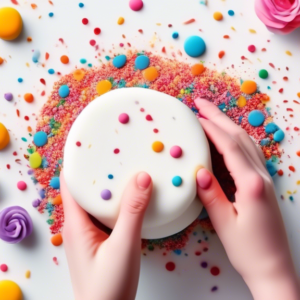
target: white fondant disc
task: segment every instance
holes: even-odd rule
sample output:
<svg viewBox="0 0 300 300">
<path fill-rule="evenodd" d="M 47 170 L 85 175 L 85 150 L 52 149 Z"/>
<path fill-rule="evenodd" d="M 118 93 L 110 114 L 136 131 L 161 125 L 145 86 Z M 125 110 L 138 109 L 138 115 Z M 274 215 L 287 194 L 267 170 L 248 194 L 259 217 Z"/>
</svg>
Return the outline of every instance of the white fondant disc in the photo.
<svg viewBox="0 0 300 300">
<path fill-rule="evenodd" d="M 154 187 L 150 203 L 145 214 L 142 231 L 142 238 L 153 239 L 165 237 L 181 231 L 195 220 L 202 210 L 202 205 L 196 197 L 196 172 L 200 165 L 211 170 L 209 147 L 203 130 L 197 118 L 191 110 L 177 99 L 163 93 L 143 88 L 124 88 L 111 91 L 97 98 L 88 105 L 76 119 L 69 133 L 64 150 L 64 174 L 69 191 L 79 205 L 105 225 L 111 228 L 115 225 L 118 215 L 122 193 L 130 178 L 135 174 L 141 171 L 147 172 L 152 178 Z M 170 150 L 174 146 L 179 146 L 182 150 L 182 155 L 178 158 L 171 157 Z M 152 148 L 152 144 L 157 141 L 161 142 L 165 148 L 160 152 L 155 152 Z M 102 190 L 109 190 L 111 194 L 111 199 L 105 200 L 101 197 Z M 118 118 L 122 114 L 126 114 L 130 117 L 128 123 L 121 123 Z M 182 179 L 181 186 L 176 186 L 171 182 L 176 175 Z"/>
</svg>

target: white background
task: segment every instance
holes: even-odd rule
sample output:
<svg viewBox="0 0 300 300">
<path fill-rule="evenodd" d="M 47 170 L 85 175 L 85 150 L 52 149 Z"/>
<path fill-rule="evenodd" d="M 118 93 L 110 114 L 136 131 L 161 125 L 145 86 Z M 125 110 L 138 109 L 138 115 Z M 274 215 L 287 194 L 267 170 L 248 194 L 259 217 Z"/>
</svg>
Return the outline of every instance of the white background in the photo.
<svg viewBox="0 0 300 300">
<path fill-rule="evenodd" d="M 38 8 L 34 10 L 30 7 L 31 2 L 19 0 L 20 5 L 14 7 L 19 9 L 24 21 L 24 30 L 20 38 L 12 42 L 0 41 L 0 56 L 8 61 L 0 66 L 0 121 L 10 130 L 11 142 L 8 148 L 0 152 L 0 209 L 12 205 L 19 205 L 25 207 L 32 217 L 34 225 L 34 235 L 18 245 L 10 245 L 0 241 L 0 263 L 6 263 L 10 270 L 6 273 L 0 272 L 0 279 L 10 279 L 16 281 L 22 288 L 25 300 L 65 300 L 74 299 L 63 247 L 56 248 L 51 245 L 46 213 L 42 216 L 31 206 L 31 202 L 38 197 L 35 187 L 27 174 L 28 167 L 24 156 L 27 144 L 20 137 L 28 137 L 27 126 L 35 127 L 35 116 L 45 102 L 58 75 L 49 75 L 46 71 L 50 68 L 65 74 L 73 70 L 81 58 L 85 58 L 94 65 L 99 65 L 93 47 L 89 45 L 89 39 L 95 39 L 104 55 L 126 51 L 119 47 L 119 43 L 131 43 L 132 47 L 141 50 L 149 49 L 161 55 L 161 48 L 165 46 L 168 54 L 179 49 L 184 53 L 183 44 L 186 37 L 197 34 L 203 37 L 207 45 L 207 52 L 201 59 L 205 61 L 206 66 L 231 73 L 244 79 L 256 79 L 262 92 L 267 92 L 267 86 L 272 87 L 268 93 L 271 98 L 270 105 L 277 124 L 282 128 L 299 126 L 300 106 L 292 102 L 300 91 L 300 29 L 287 36 L 276 36 L 268 32 L 256 16 L 254 10 L 254 0 L 208 0 L 208 6 L 200 5 L 198 0 L 144 0 L 144 9 L 139 12 L 130 11 L 127 0 L 93 1 L 84 0 L 85 8 L 79 9 L 77 0 L 53 0 L 54 6 L 50 5 L 48 1 L 37 1 Z M 162 252 L 157 250 L 142 257 L 142 266 L 140 283 L 137 299 L 141 300 L 166 299 L 178 300 L 211 299 L 251 299 L 251 295 L 240 277 L 232 268 L 216 235 L 209 238 L 209 251 L 198 258 L 193 253 L 200 249 L 196 241 L 203 236 L 199 228 L 197 236 L 193 236 L 184 253 L 190 253 L 188 257 L 171 253 L 162 257 Z M 287 230 L 296 266 L 300 273 L 299 204 L 299 192 L 294 195 L 294 203 L 287 199 L 287 190 L 293 191 L 297 189 L 296 181 L 300 179 L 299 164 L 300 159 L 295 153 L 300 149 L 299 134 L 289 129 L 282 145 L 285 152 L 280 167 L 284 172 L 283 178 L 275 179 L 278 196 L 283 195 L 286 200 L 279 200 Z M 221 267 L 221 275 L 213 278 L 207 270 L 202 269 L 198 264 L 203 260 Z M 164 264 L 170 260 L 176 261 L 177 269 L 172 273 L 165 271 Z M 257 72 L 262 68 L 268 69 L 270 76 L 268 80 L 258 79 Z M 42 53 L 39 64 L 34 64 L 31 59 L 34 48 Z M 28 92 L 34 93 L 35 103 L 29 104 L 23 100 L 23 95 Z M 28 189 L 24 192 L 17 190 L 16 183 L 20 180 L 27 181 Z M 221 11 L 224 16 L 223 22 L 216 22 L 211 15 L 216 11 Z M 70 58 L 70 64 L 66 66 L 60 63 L 59 58 L 66 53 Z M 15 99 L 8 103 L 2 96 L 7 92 L 12 92 Z M 253 54 L 248 52 L 247 47 L 251 44 L 256 45 L 257 51 Z M 9 0 L 1 0 L 0 7 L 13 6 Z M 95 36 L 92 30 L 99 26 L 102 30 L 101 35 Z M 118 27 L 117 20 L 122 15 L 125 19 L 124 25 Z M 183 22 L 194 17 L 197 22 L 183 26 Z M 171 36 L 174 30 L 179 32 L 179 40 L 173 40 Z M 294 118 L 290 118 L 286 107 L 294 108 Z M 89 20 L 89 25 L 83 26 L 80 20 L 86 16 Z M 227 52 L 221 61 L 217 56 L 220 50 Z M 25 279 L 25 270 L 30 270 L 33 276 L 29 279 Z M 296 173 L 291 173 L 287 167 L 292 164 L 296 167 Z M 192 63 L 198 61 L 183 55 L 182 59 Z M 235 10 L 235 16 L 231 17 L 226 13 L 230 9 Z M 210 290 L 216 284 L 220 289 L 212 294 Z M 59 266 L 54 265 L 52 259 L 55 255 L 58 259 Z M 50 59 L 45 63 L 45 52 L 50 53 Z M 39 82 L 40 78 L 46 79 L 46 87 Z M 16 81 L 18 77 L 25 79 L 22 85 Z M 23 119 L 25 115 L 31 116 L 29 123 Z M 25 40 L 29 35 L 33 40 L 30 44 Z M 15 162 L 15 158 L 21 158 L 21 166 Z M 276 67 L 276 71 L 268 65 L 271 61 Z M 241 55 L 249 58 L 242 64 Z M 21 117 L 17 118 L 16 109 L 20 109 Z M 54 12 L 54 17 L 49 19 L 48 12 Z M 292 51 L 292 56 L 285 55 L 286 50 Z M 229 40 L 223 39 L 224 34 L 231 36 Z M 279 88 L 284 88 L 284 94 L 278 93 Z M 256 30 L 256 34 L 249 33 L 250 28 Z M 60 43 L 58 38 L 64 38 L 65 44 Z M 288 82 L 281 80 L 285 76 L 289 77 Z M 44 89 L 47 96 L 39 96 Z M 289 100 L 288 104 L 282 104 L 284 99 Z M 11 154 L 15 151 L 19 154 L 16 157 Z M 143 29 L 144 33 L 140 34 L 137 29 Z M 5 169 L 9 162 L 11 170 Z M 267 52 L 262 52 L 261 48 L 266 48 Z M 167 24 L 174 24 L 171 29 Z"/>
</svg>

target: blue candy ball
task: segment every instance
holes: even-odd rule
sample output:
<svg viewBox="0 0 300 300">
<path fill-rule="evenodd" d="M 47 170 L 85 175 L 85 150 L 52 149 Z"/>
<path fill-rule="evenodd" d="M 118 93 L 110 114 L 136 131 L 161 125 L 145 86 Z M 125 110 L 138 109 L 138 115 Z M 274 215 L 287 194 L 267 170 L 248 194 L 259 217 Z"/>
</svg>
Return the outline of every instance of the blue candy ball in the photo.
<svg viewBox="0 0 300 300">
<path fill-rule="evenodd" d="M 116 56 L 113 60 L 113 66 L 117 68 L 122 68 L 126 63 L 127 58 L 126 55 L 120 55 Z"/>
<path fill-rule="evenodd" d="M 197 36 L 189 36 L 191 37 L 187 38 L 184 44 L 184 49 L 187 54 L 192 57 L 198 57 L 202 55 L 205 51 L 206 49 L 206 45 L 204 41 L 201 37 Z"/>
<path fill-rule="evenodd" d="M 50 186 L 55 189 L 59 189 L 60 188 L 60 184 L 59 177 L 53 177 L 50 182 Z"/>
<path fill-rule="evenodd" d="M 53 11 L 52 13 L 51 11 L 49 14 L 49 17 L 53 17 L 54 15 Z"/>
<path fill-rule="evenodd" d="M 47 134 L 45 132 L 41 131 L 38 132 L 34 135 L 33 140 L 36 146 L 40 147 L 44 146 L 47 142 Z"/>
<path fill-rule="evenodd" d="M 269 161 L 266 161 L 266 167 L 270 175 L 273 176 L 277 173 L 277 171 L 273 164 L 271 160 L 267 160 Z"/>
<path fill-rule="evenodd" d="M 84 7 L 84 3 L 79 3 L 79 7 L 81 8 Z"/>
<path fill-rule="evenodd" d="M 179 37 L 179 33 L 178 32 L 174 32 L 172 35 L 173 40 L 174 39 L 177 39 Z"/>
<path fill-rule="evenodd" d="M 150 59 L 148 57 L 144 55 L 142 55 L 138 56 L 135 60 L 135 65 L 136 69 L 143 70 L 147 68 L 148 68 L 148 67 L 150 63 Z"/>
<path fill-rule="evenodd" d="M 55 70 L 53 69 L 49 69 L 48 72 L 51 76 L 52 75 L 55 73 Z"/>
<path fill-rule="evenodd" d="M 65 98 L 69 95 L 70 91 L 68 86 L 66 85 L 62 85 L 59 89 L 59 90 L 58 92 L 60 97 Z"/>
<path fill-rule="evenodd" d="M 265 117 L 263 113 L 259 110 L 254 110 L 250 112 L 248 116 L 248 121 L 252 126 L 257 127 L 263 124 Z"/>
<path fill-rule="evenodd" d="M 228 13 L 229 16 L 234 16 L 234 14 L 235 14 L 233 10 L 229 10 Z"/>
<path fill-rule="evenodd" d="M 180 186 L 182 183 L 182 178 L 179 176 L 175 176 L 174 178 L 173 176 L 172 183 L 175 187 L 176 187 Z"/>
<path fill-rule="evenodd" d="M 275 132 L 273 137 L 276 142 L 280 142 L 284 139 L 285 135 L 285 133 L 280 129 Z"/>
<path fill-rule="evenodd" d="M 265 126 L 265 130 L 267 134 L 273 133 L 279 129 L 277 125 L 274 123 L 270 123 Z"/>
</svg>

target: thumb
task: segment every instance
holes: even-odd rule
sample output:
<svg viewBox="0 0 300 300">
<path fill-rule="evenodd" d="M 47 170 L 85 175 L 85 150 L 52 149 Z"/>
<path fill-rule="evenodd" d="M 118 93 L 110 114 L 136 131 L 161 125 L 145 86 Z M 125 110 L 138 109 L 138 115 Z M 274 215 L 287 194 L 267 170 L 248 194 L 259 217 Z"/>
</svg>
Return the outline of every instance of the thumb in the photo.
<svg viewBox="0 0 300 300">
<path fill-rule="evenodd" d="M 235 209 L 233 205 L 227 198 L 217 180 L 212 173 L 207 170 L 203 168 L 197 172 L 197 189 L 198 195 L 200 199 L 207 211 L 214 227 L 217 233 L 220 234 L 221 229 L 225 227 L 223 226 L 234 220 L 236 215 Z"/>
<path fill-rule="evenodd" d="M 129 243 L 133 243 L 135 241 L 139 241 L 140 246 L 141 230 L 143 222 L 144 215 L 150 201 L 151 194 L 152 190 L 152 181 L 151 176 L 144 172 L 140 172 L 133 177 L 130 181 L 125 190 L 122 197 L 120 211 L 118 219 L 111 236 L 112 239 L 116 238 L 124 240 L 124 237 Z"/>
</svg>

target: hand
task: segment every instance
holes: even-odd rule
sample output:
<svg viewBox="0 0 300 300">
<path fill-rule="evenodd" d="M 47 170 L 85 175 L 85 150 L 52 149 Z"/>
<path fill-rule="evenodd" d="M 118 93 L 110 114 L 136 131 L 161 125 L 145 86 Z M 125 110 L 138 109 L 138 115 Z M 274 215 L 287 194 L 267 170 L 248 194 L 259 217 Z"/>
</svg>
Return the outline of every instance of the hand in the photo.
<svg viewBox="0 0 300 300">
<path fill-rule="evenodd" d="M 234 203 L 229 202 L 222 190 L 215 177 L 207 169 L 200 169 L 197 174 L 198 194 L 206 209 L 217 233 L 233 266 L 242 276 L 256 300 L 277 300 L 287 299 L 292 300 L 300 299 L 299 285 L 290 252 L 283 222 L 277 202 L 272 181 L 265 167 L 265 161 L 261 151 L 252 141 L 245 131 L 234 123 L 214 105 L 203 99 L 198 99 L 194 101 L 202 116 L 200 122 L 208 137 L 222 156 L 223 154 L 224 161 L 235 183 L 237 190 Z"/>
<path fill-rule="evenodd" d="M 61 192 L 64 206 L 65 218 L 63 233 L 64 245 L 70 270 L 72 283 L 76 300 L 131 300 L 135 299 L 138 283 L 140 267 L 141 249 L 141 231 L 144 214 L 149 203 L 152 190 L 152 181 L 150 176 L 146 173 L 142 172 L 134 176 L 129 183 L 123 194 L 119 216 L 116 224 L 110 236 L 95 226 L 88 215 L 74 200 L 67 189 L 63 173 L 62 171 L 60 178 Z"/>
</svg>

